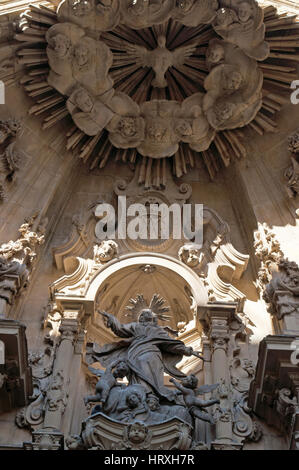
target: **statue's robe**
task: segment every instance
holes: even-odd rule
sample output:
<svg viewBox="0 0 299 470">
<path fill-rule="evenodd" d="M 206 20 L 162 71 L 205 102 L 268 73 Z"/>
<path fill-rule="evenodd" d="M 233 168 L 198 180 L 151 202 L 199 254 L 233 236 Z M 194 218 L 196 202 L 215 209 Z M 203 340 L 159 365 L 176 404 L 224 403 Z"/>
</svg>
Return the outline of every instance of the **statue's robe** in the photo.
<svg viewBox="0 0 299 470">
<path fill-rule="evenodd" d="M 112 331 L 118 336 L 125 339 L 121 341 L 105 345 L 101 348 L 94 344 L 92 351 L 86 356 L 89 363 L 97 361 L 105 367 L 117 358 L 126 360 L 131 371 L 129 379 L 130 384 L 140 383 L 150 392 L 156 393 L 161 399 L 165 399 L 169 401 L 174 401 L 175 397 L 174 393 L 164 386 L 164 371 L 174 378 L 181 379 L 186 376 L 174 366 L 181 361 L 185 351 L 185 346 L 182 341 L 169 337 L 167 333 L 162 327 L 149 323 L 137 323 L 121 324 L 115 317 L 111 316 L 109 320 Z"/>
</svg>

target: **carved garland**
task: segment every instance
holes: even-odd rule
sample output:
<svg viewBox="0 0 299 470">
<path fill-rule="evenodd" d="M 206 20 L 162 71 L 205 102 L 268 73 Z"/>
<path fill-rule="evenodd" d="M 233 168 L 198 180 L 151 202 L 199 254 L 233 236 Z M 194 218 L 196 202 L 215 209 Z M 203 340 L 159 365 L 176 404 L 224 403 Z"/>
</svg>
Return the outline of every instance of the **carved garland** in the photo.
<svg viewBox="0 0 299 470">
<path fill-rule="evenodd" d="M 24 44 L 18 48 L 19 63 L 25 65 L 26 73 L 21 80 L 26 92 L 37 102 L 29 110 L 29 114 L 44 115 L 43 129 L 50 128 L 71 115 L 72 120 L 67 131 L 67 148 L 75 151 L 91 168 L 103 168 L 110 158 L 134 164 L 140 154 L 143 161 L 139 169 L 139 183 L 163 185 L 164 157 L 173 157 L 174 174 L 179 177 L 187 172 L 187 166 L 194 167 L 200 155 L 213 179 L 223 163 L 227 167 L 233 158 L 240 158 L 246 155 L 241 128 L 250 128 L 261 134 L 275 131 L 276 123 L 272 118 L 286 100 L 285 93 L 296 76 L 298 24 L 295 16 L 278 15 L 274 7 L 261 8 L 256 1 L 222 0 L 218 1 L 172 0 L 108 0 L 63 0 L 56 11 L 43 6 L 31 6 L 22 16 L 20 23 L 21 33 L 14 38 Z M 9 83 L 12 74 L 8 69 L 2 78 Z"/>
</svg>

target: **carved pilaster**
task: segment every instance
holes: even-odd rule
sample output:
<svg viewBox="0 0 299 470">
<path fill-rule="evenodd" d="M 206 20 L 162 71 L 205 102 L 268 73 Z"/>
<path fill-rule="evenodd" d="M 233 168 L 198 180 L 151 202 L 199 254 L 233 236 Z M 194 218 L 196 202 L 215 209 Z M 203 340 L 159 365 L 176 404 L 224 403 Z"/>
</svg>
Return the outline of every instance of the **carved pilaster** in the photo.
<svg viewBox="0 0 299 470">
<path fill-rule="evenodd" d="M 216 443 L 229 443 L 232 439 L 232 420 L 229 399 L 229 388 L 228 384 L 229 377 L 228 360 L 227 356 L 228 350 L 228 344 L 230 339 L 229 324 L 236 309 L 236 304 L 224 304 L 217 303 L 208 305 L 204 315 L 204 324 L 208 327 L 207 335 L 210 341 L 211 347 L 211 364 L 213 383 L 220 383 L 218 391 L 220 403 L 216 410 Z"/>
<path fill-rule="evenodd" d="M 63 311 L 59 330 L 61 334 L 60 338 L 60 342 L 56 352 L 56 356 L 52 379 L 46 397 L 44 428 L 60 429 L 63 415 L 66 409 L 68 394 L 70 383 L 70 372 L 72 360 L 75 350 L 75 343 L 80 331 L 80 326 L 84 313 L 80 305 Z"/>
<path fill-rule="evenodd" d="M 246 326 L 237 311 L 237 303 L 210 303 L 199 316 L 207 337 L 204 350 L 211 353 L 211 365 L 204 364 L 210 369 L 211 381 L 219 384 L 217 393 L 220 403 L 214 408 L 214 419 L 216 423 L 216 437 L 212 445 L 212 449 L 241 449 L 246 439 L 258 441 L 261 437 L 261 432 L 258 424 L 253 422 L 247 402 L 249 386 L 254 374 L 255 368 L 249 359 L 239 357 L 241 352 L 237 340 L 241 337 L 244 342 Z"/>
</svg>

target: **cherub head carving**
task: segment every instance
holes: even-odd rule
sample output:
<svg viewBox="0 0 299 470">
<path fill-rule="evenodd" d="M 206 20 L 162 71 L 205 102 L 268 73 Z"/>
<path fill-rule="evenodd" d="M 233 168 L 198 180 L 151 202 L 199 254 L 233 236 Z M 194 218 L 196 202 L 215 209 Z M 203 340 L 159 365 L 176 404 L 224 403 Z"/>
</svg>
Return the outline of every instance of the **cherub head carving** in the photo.
<svg viewBox="0 0 299 470">
<path fill-rule="evenodd" d="M 69 56 L 72 47 L 70 39 L 65 35 L 61 33 L 59 33 L 48 40 L 49 44 L 53 49 L 58 58 L 63 59 Z"/>
<path fill-rule="evenodd" d="M 214 123 L 217 127 L 221 125 L 233 117 L 235 107 L 234 103 L 233 103 L 226 101 L 221 101 L 217 103 L 216 103 L 213 109 L 214 119 Z"/>
<path fill-rule="evenodd" d="M 241 87 L 243 80 L 243 78 L 240 72 L 236 70 L 231 71 L 227 72 L 224 68 L 222 77 L 223 81 L 223 87 L 225 91 L 227 91 L 231 92 L 236 91 Z"/>
<path fill-rule="evenodd" d="M 181 138 L 188 137 L 192 136 L 193 134 L 192 124 L 189 120 L 183 119 L 179 119 L 176 124 L 175 131 L 176 135 Z"/>
<path fill-rule="evenodd" d="M 77 107 L 84 112 L 89 113 L 92 111 L 94 104 L 92 96 L 88 93 L 88 91 L 83 88 L 81 88 L 75 93 L 74 98 L 74 100 Z"/>
<path fill-rule="evenodd" d="M 145 440 L 147 436 L 148 430 L 145 424 L 141 422 L 136 422 L 132 424 L 131 424 L 128 429 L 128 440 L 132 442 L 134 444 L 140 444 L 145 441 Z"/>
<path fill-rule="evenodd" d="M 106 263 L 113 259 L 117 254 L 118 252 L 118 247 L 117 243 L 112 240 L 105 240 L 99 245 L 95 245 L 94 248 L 94 261 L 97 263 Z"/>
<path fill-rule="evenodd" d="M 196 267 L 202 263 L 204 256 L 204 254 L 195 246 L 191 244 L 187 245 L 184 245 L 184 246 L 180 248 L 178 255 L 180 260 L 187 265 L 192 268 Z"/>
<path fill-rule="evenodd" d="M 84 44 L 80 44 L 75 48 L 74 53 L 75 64 L 80 68 L 84 67 L 84 68 L 89 66 L 90 60 L 90 51 L 88 47 Z"/>
<path fill-rule="evenodd" d="M 211 67 L 215 65 L 217 65 L 223 62 L 225 57 L 225 51 L 223 46 L 218 42 L 212 42 L 208 48 L 206 57 L 208 65 Z"/>
<path fill-rule="evenodd" d="M 127 137 L 133 137 L 136 135 L 138 126 L 137 123 L 138 119 L 135 117 L 131 117 L 127 116 L 121 118 L 118 124 L 118 130 L 121 134 L 122 136 Z"/>
</svg>

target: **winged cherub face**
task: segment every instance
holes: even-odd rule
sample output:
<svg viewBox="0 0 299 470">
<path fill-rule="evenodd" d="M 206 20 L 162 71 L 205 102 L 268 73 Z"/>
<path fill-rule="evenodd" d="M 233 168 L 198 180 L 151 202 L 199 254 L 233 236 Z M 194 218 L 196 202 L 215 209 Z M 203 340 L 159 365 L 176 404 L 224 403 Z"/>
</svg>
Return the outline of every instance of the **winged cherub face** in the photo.
<svg viewBox="0 0 299 470">
<path fill-rule="evenodd" d="M 88 113 L 92 111 L 93 105 L 93 101 L 91 97 L 87 91 L 86 90 L 82 90 L 78 92 L 76 96 L 76 103 L 79 109 L 80 109 L 84 112 Z"/>
<path fill-rule="evenodd" d="M 189 121 L 182 119 L 180 120 L 179 120 L 176 126 L 175 130 L 178 135 L 182 137 L 189 137 L 193 135 L 193 131 L 191 123 Z"/>
<path fill-rule="evenodd" d="M 224 53 L 224 49 L 220 44 L 216 44 L 209 48 L 208 55 L 208 60 L 213 64 L 217 64 L 221 62 L 224 58 L 225 52 Z"/>
<path fill-rule="evenodd" d="M 60 33 L 58 34 L 52 38 L 52 42 L 53 46 L 55 52 L 59 58 L 64 58 L 67 54 L 71 46 L 71 43 L 69 39 L 66 35 Z"/>
<path fill-rule="evenodd" d="M 233 116 L 234 108 L 234 104 L 229 102 L 224 102 L 217 104 L 215 108 L 215 115 L 218 122 L 220 124 L 226 121 L 232 117 Z"/>
<path fill-rule="evenodd" d="M 119 132 L 125 137 L 132 137 L 136 135 L 136 127 L 137 127 L 136 123 L 136 119 L 133 117 L 125 117 L 120 120 L 118 128 L 119 128 Z"/>
<path fill-rule="evenodd" d="M 233 71 L 232 73 L 228 74 L 225 75 L 224 79 L 225 89 L 230 91 L 234 91 L 238 90 L 241 86 L 242 82 L 242 77 L 241 73 L 237 71 Z"/>
<path fill-rule="evenodd" d="M 90 52 L 87 46 L 83 44 L 80 44 L 75 50 L 75 56 L 76 62 L 80 67 L 85 65 L 88 63 L 89 59 Z"/>
<path fill-rule="evenodd" d="M 129 430 L 128 437 L 130 441 L 136 444 L 140 443 L 144 441 L 146 437 L 146 430 L 145 426 L 141 423 L 135 423 L 131 425 Z"/>
</svg>

